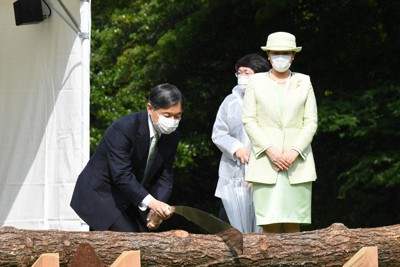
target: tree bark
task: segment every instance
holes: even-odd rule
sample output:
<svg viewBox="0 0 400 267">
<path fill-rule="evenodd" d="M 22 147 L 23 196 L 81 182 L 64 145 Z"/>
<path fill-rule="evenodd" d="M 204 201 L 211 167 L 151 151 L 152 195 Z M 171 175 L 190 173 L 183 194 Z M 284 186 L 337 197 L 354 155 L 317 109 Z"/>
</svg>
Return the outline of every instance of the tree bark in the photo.
<svg viewBox="0 0 400 267">
<path fill-rule="evenodd" d="M 69 232 L 54 230 L 38 231 L 17 229 L 12 227 L 4 227 L 0 229 L 0 266 L 31 266 L 42 253 L 60 253 L 60 266 L 67 266 L 79 245 L 85 243 L 90 244 L 105 265 L 111 265 L 123 251 L 140 250 L 142 266 L 341 266 L 349 260 L 357 251 L 366 246 L 378 246 L 379 266 L 400 266 L 400 225 L 372 228 L 347 229 L 344 225 L 336 223 L 326 229 L 288 234 L 261 234 L 249 233 L 243 235 L 243 254 L 238 254 L 232 250 L 216 235 L 190 234 L 182 230 L 176 230 L 157 233 L 135 233 L 99 232 Z"/>
</svg>

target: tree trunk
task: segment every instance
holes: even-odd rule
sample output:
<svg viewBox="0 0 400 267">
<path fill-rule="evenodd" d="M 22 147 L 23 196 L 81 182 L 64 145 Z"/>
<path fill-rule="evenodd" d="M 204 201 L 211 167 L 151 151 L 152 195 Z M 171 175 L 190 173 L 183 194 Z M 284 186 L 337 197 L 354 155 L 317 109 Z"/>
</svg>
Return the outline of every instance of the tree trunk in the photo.
<svg viewBox="0 0 400 267">
<path fill-rule="evenodd" d="M 289 234 L 243 234 L 243 254 L 238 254 L 229 248 L 218 235 L 190 234 L 181 230 L 176 230 L 158 233 L 132 233 L 102 232 L 69 232 L 54 230 L 40 231 L 22 230 L 11 227 L 4 227 L 0 229 L 0 266 L 31 266 L 42 253 L 59 253 L 61 266 L 67 266 L 80 244 L 87 243 L 91 245 L 103 263 L 108 266 L 114 262 L 123 251 L 134 250 L 141 250 L 141 266 L 341 266 L 349 260 L 357 251 L 366 246 L 374 246 L 378 247 L 379 266 L 400 266 L 400 225 L 372 228 L 347 229 L 344 225 L 336 223 L 326 229 Z"/>
</svg>

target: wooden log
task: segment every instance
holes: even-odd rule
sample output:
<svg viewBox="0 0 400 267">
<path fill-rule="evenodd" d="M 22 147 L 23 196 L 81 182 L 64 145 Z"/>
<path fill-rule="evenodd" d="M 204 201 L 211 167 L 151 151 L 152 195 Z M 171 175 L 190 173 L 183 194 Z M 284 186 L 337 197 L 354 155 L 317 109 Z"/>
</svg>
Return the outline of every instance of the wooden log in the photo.
<svg viewBox="0 0 400 267">
<path fill-rule="evenodd" d="M 99 232 L 68 232 L 55 230 L 41 231 L 23 230 L 10 227 L 4 227 L 0 229 L 0 266 L 31 266 L 35 259 L 41 254 L 50 252 L 59 253 L 61 266 L 67 265 L 79 245 L 86 242 L 92 246 L 103 263 L 109 266 L 116 260 L 123 251 L 134 250 L 141 250 L 141 266 L 272 266 L 276 265 L 285 266 L 343 266 L 361 247 L 377 246 L 379 254 L 379 267 L 400 266 L 400 225 L 372 228 L 347 229 L 343 224 L 334 224 L 327 228 L 319 230 L 287 234 L 243 234 L 243 254 L 239 255 L 229 249 L 218 235 L 190 234 L 181 230 L 176 230 L 157 233 L 135 233 Z"/>
</svg>

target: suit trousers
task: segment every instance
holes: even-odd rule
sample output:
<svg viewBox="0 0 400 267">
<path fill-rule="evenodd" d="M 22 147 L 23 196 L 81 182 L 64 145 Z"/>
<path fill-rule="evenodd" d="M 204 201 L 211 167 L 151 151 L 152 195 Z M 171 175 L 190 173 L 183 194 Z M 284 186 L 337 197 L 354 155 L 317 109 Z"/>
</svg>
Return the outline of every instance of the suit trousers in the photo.
<svg viewBox="0 0 400 267">
<path fill-rule="evenodd" d="M 142 212 L 133 206 L 131 206 L 121 213 L 121 214 L 107 230 L 109 231 L 120 232 L 148 232 L 148 228 L 147 227 L 144 223 L 145 220 L 146 222 L 146 212 Z M 90 232 L 91 231 L 96 231 L 96 229 L 89 227 Z"/>
</svg>

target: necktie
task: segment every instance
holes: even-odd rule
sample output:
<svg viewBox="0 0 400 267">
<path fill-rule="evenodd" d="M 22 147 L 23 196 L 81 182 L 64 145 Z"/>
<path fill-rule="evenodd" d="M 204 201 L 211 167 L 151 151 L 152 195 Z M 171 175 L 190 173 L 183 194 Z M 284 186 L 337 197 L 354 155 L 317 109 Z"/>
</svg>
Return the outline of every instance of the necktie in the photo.
<svg viewBox="0 0 400 267">
<path fill-rule="evenodd" d="M 149 151 L 146 167 L 147 170 L 147 168 L 151 163 L 154 157 L 156 145 L 159 138 L 159 134 L 157 132 L 151 139 Z"/>
</svg>

